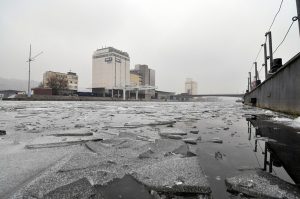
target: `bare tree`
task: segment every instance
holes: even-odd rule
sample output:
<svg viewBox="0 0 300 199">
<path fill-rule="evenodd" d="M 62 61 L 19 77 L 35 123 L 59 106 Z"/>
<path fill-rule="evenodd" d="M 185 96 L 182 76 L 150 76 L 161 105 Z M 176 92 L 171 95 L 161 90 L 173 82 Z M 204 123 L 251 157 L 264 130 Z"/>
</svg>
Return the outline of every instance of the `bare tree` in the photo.
<svg viewBox="0 0 300 199">
<path fill-rule="evenodd" d="M 44 88 L 44 86 L 43 82 L 40 82 L 38 86 L 38 88 Z"/>
<path fill-rule="evenodd" d="M 50 75 L 52 76 L 48 77 L 47 81 L 47 85 L 49 88 L 56 89 L 67 89 L 68 87 L 68 81 L 66 76 L 58 75 Z"/>
</svg>

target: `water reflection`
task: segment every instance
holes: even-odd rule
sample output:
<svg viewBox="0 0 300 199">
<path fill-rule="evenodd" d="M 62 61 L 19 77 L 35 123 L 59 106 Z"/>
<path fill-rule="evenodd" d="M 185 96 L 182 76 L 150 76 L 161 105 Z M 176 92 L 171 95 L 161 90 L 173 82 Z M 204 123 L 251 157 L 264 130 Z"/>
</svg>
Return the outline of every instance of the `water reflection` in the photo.
<svg viewBox="0 0 300 199">
<path fill-rule="evenodd" d="M 263 164 L 262 169 L 271 173 L 287 181 L 294 183 L 299 186 L 300 184 L 300 134 L 296 132 L 300 130 L 277 123 L 272 122 L 267 119 L 260 116 L 255 117 L 247 118 L 248 124 L 248 138 L 250 142 L 254 142 L 254 151 L 256 154 L 256 156 L 262 156 L 263 160 Z M 259 153 L 258 146 L 261 150 L 261 154 Z"/>
</svg>

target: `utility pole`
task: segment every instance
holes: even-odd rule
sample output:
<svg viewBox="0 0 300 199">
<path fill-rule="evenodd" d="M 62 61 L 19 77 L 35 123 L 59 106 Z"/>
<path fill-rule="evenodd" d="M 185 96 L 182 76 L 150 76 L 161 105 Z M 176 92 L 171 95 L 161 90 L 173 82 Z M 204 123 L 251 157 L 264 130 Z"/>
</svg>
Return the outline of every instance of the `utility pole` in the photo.
<svg viewBox="0 0 300 199">
<path fill-rule="evenodd" d="M 255 68 L 255 78 L 256 82 L 258 79 L 258 75 L 257 66 L 257 62 L 254 62 Z"/>
<path fill-rule="evenodd" d="M 28 85 L 28 91 L 27 96 L 30 97 L 31 97 L 31 91 L 30 80 L 31 82 L 30 76 L 31 72 L 31 68 L 30 64 L 32 60 L 31 57 L 31 43 L 30 45 L 29 58 L 28 57 L 29 70 Z"/>
<path fill-rule="evenodd" d="M 30 48 L 28 61 L 27 61 L 29 65 L 29 71 L 28 75 L 29 73 L 28 84 L 28 89 L 27 93 L 28 91 L 27 96 L 30 97 L 31 97 L 31 88 L 30 84 L 31 80 L 31 62 L 35 60 L 35 58 L 42 54 L 44 52 L 41 52 L 33 57 L 31 57 L 31 45 L 30 43 Z"/>
<path fill-rule="evenodd" d="M 250 92 L 250 81 L 248 76 L 248 92 Z"/>
<path fill-rule="evenodd" d="M 249 89 L 250 87 L 249 91 L 253 90 L 252 89 L 251 82 L 251 72 L 249 72 Z"/>
<path fill-rule="evenodd" d="M 300 33 L 300 0 L 296 0 L 297 12 L 298 21 L 299 31 L 299 35 Z"/>
<path fill-rule="evenodd" d="M 123 93 L 123 99 L 125 102 L 126 98 L 126 88 L 124 86 Z"/>
<path fill-rule="evenodd" d="M 115 55 L 115 76 L 114 85 L 116 88 L 116 61 L 117 59 Z"/>
<path fill-rule="evenodd" d="M 268 64 L 267 59 L 268 61 L 267 48 L 266 43 L 263 44 L 264 50 L 264 59 L 265 73 L 265 81 L 267 79 L 268 73 Z"/>
<path fill-rule="evenodd" d="M 264 35 L 267 36 L 268 36 L 269 42 L 269 51 L 270 65 L 270 70 L 272 68 L 273 64 L 273 56 L 272 41 L 272 35 L 271 31 L 268 32 Z"/>
</svg>

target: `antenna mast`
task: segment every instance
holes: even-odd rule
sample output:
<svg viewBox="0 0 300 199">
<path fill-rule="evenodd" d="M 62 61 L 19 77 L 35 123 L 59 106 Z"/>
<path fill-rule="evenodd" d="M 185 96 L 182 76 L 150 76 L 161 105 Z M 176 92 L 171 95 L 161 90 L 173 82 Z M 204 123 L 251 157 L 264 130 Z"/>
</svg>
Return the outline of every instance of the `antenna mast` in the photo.
<svg viewBox="0 0 300 199">
<path fill-rule="evenodd" d="M 31 65 L 30 65 L 32 61 L 34 61 L 36 57 L 37 57 L 43 53 L 44 52 L 41 52 L 33 57 L 31 57 L 31 45 L 30 43 L 30 48 L 28 61 L 27 61 L 29 65 L 29 71 L 28 76 L 29 74 L 28 81 L 28 87 L 27 96 L 30 97 L 31 97 L 31 84 L 30 86 L 31 78 Z"/>
</svg>

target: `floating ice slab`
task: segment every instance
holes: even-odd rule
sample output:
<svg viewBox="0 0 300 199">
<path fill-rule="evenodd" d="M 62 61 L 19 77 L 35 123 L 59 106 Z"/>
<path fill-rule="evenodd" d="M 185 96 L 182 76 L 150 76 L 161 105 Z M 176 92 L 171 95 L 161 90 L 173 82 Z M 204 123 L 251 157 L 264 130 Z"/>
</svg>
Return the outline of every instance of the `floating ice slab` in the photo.
<svg viewBox="0 0 300 199">
<path fill-rule="evenodd" d="M 299 189 L 295 186 L 288 183 L 268 173 L 260 170 L 254 170 L 235 177 L 225 179 L 225 183 L 229 191 L 236 191 L 251 196 L 261 198 L 282 198 L 293 199 L 300 198 L 300 194 Z"/>
<path fill-rule="evenodd" d="M 151 165 L 143 167 L 137 170 L 133 175 L 137 180 L 145 185 L 145 186 L 157 191 L 165 192 L 180 193 L 193 193 L 210 194 L 211 191 L 208 182 L 204 173 L 199 165 L 198 161 L 196 157 L 192 157 L 190 158 L 174 158 L 167 160 Z"/>
</svg>

